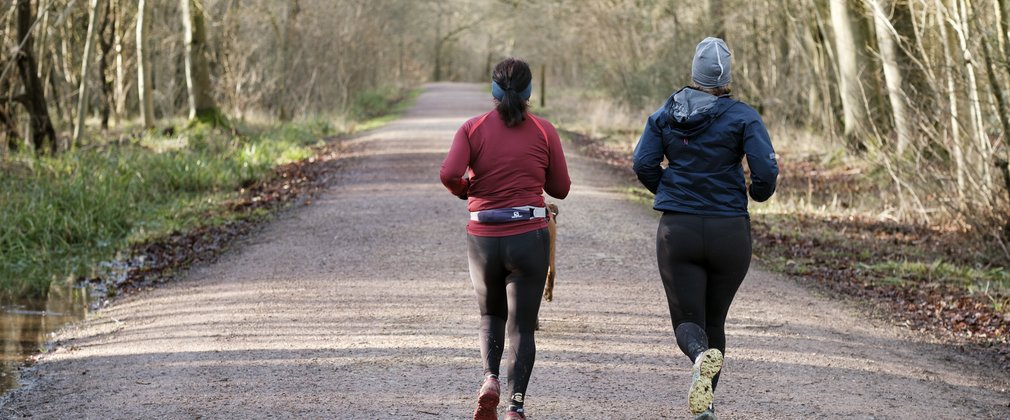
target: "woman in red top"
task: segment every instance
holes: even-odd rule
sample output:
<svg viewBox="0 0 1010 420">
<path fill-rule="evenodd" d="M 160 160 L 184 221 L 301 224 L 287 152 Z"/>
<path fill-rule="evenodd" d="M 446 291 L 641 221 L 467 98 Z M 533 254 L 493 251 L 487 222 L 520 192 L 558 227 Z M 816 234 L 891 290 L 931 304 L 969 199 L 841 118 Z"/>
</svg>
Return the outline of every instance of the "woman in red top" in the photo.
<svg viewBox="0 0 1010 420">
<path fill-rule="evenodd" d="M 505 419 L 525 419 L 523 406 L 526 389 L 535 358 L 534 331 L 548 269 L 549 245 L 543 192 L 562 200 L 567 196 L 571 184 L 562 147 L 555 128 L 548 122 L 527 112 L 532 86 L 532 76 L 528 65 L 521 60 L 509 58 L 497 64 L 492 75 L 492 92 L 496 109 L 468 120 L 457 132 L 440 172 L 441 181 L 452 194 L 467 200 L 471 217 L 467 226 L 469 267 L 481 315 L 480 338 L 484 375 L 474 419 L 497 419 L 496 409 L 499 399 L 499 369 L 507 332 L 511 356 L 507 366 L 510 402 Z"/>
</svg>

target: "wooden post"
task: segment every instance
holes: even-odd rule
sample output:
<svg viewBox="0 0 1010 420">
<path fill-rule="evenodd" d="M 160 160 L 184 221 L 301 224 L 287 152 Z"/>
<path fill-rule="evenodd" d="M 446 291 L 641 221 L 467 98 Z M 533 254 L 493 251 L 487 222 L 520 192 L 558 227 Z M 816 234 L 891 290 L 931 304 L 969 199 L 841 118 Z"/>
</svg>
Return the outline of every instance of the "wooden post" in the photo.
<svg viewBox="0 0 1010 420">
<path fill-rule="evenodd" d="M 540 90 L 540 108 L 545 108 L 546 86 L 546 82 L 545 84 L 546 76 L 546 65 L 543 63 L 541 67 L 540 78 L 541 85 Z"/>
</svg>

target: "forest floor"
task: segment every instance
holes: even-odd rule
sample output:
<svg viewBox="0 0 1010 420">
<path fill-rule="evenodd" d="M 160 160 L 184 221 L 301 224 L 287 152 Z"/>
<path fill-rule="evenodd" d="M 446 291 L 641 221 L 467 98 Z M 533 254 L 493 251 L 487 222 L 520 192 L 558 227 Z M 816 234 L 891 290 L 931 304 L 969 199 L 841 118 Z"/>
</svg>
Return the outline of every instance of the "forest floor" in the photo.
<svg viewBox="0 0 1010 420">
<path fill-rule="evenodd" d="M 362 136 L 341 141 L 330 187 L 251 234 L 215 262 L 196 266 L 176 281 L 119 298 L 87 320 L 58 334 L 53 348 L 22 373 L 23 386 L 0 400 L 0 418 L 466 418 L 472 411 L 481 373 L 476 331 L 479 320 L 465 258 L 465 206 L 438 183 L 437 171 L 456 129 L 466 119 L 490 107 L 482 85 L 431 84 L 402 119 Z M 720 418 L 1010 418 L 1010 383 L 993 358 L 865 314 L 862 306 L 828 296 L 763 269 L 758 262 L 751 270 L 729 315 L 727 360 L 716 401 Z M 543 304 L 537 361 L 526 402 L 530 418 L 689 418 L 684 399 L 690 380 L 689 362 L 677 351 L 654 258 L 655 212 L 628 197 L 628 175 L 570 148 L 567 153 L 574 186 L 570 197 L 560 203 L 556 302 Z"/>
</svg>

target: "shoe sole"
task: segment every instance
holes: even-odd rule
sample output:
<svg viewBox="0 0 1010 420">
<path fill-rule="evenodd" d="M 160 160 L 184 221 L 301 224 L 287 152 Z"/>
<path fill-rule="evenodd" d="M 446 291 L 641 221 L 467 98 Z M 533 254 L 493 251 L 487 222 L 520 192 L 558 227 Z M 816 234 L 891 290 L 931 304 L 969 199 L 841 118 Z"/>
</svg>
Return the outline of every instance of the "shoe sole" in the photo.
<svg viewBox="0 0 1010 420">
<path fill-rule="evenodd" d="M 498 420 L 497 413 L 497 406 L 499 402 L 499 396 L 493 393 L 490 392 L 479 395 L 477 408 L 474 414 L 474 420 Z"/>
<path fill-rule="evenodd" d="M 716 420 L 716 416 L 712 412 L 708 411 L 706 411 L 700 414 L 701 415 L 696 416 L 694 420 Z"/>
<path fill-rule="evenodd" d="M 709 349 L 699 356 L 695 363 L 693 370 L 694 378 L 690 388 L 688 398 L 690 412 L 694 415 L 699 415 L 705 412 L 713 400 L 712 380 L 716 374 L 720 372 L 723 362 L 723 354 L 717 349 Z"/>
</svg>

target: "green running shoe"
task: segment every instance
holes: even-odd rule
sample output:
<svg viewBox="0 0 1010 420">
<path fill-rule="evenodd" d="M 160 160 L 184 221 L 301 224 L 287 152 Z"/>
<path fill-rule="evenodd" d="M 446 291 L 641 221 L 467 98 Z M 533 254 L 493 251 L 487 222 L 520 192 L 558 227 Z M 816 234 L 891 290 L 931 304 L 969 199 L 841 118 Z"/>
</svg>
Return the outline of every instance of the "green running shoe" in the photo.
<svg viewBox="0 0 1010 420">
<path fill-rule="evenodd" d="M 708 349 L 696 358 L 693 368 L 693 380 L 690 388 L 688 397 L 689 407 L 691 414 L 698 416 L 704 413 L 711 406 L 713 399 L 712 379 L 721 369 L 723 362 L 723 354 L 717 349 Z"/>
</svg>

